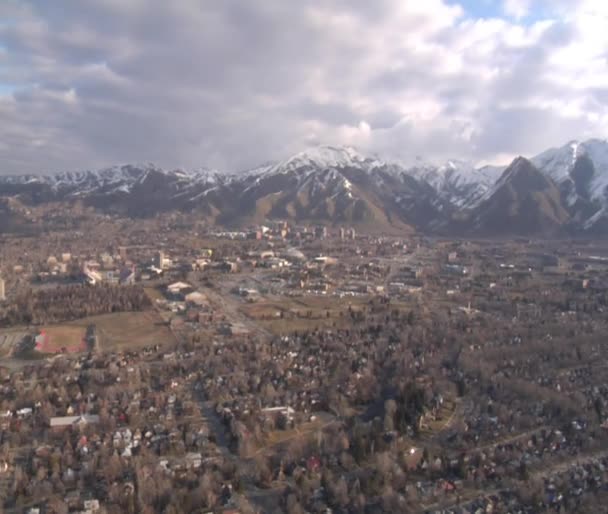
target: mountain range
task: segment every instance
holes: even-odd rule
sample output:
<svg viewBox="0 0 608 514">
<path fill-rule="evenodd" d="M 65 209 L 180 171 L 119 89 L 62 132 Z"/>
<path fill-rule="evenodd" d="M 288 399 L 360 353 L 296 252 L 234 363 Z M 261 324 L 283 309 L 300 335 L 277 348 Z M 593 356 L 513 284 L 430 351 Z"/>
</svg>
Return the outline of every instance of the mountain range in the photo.
<svg viewBox="0 0 608 514">
<path fill-rule="evenodd" d="M 67 172 L 54 175 L 0 176 L 0 210 L 6 221 L 0 227 L 7 226 L 11 205 L 34 206 L 50 202 L 81 203 L 104 212 L 136 217 L 147 217 L 174 210 L 198 213 L 211 224 L 227 226 L 245 226 L 271 219 L 282 219 L 309 223 L 352 224 L 382 229 L 387 227 L 441 234 L 492 236 L 530 235 L 545 236 L 608 236 L 608 140 L 591 139 L 583 142 L 573 141 L 561 147 L 550 149 L 530 159 L 519 157 L 507 166 L 476 167 L 470 163 L 454 160 L 438 165 L 418 159 L 409 164 L 364 155 L 349 147 L 322 146 L 299 153 L 287 159 L 237 173 L 228 173 L 204 168 L 193 170 L 165 170 L 151 164 L 116 166 L 95 171 Z"/>
</svg>

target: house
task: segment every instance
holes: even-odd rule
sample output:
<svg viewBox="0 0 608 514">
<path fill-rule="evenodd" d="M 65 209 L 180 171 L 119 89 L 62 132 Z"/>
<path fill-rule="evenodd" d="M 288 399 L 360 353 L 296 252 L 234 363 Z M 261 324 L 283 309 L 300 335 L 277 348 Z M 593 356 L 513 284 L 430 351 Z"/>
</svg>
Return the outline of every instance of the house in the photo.
<svg viewBox="0 0 608 514">
<path fill-rule="evenodd" d="M 190 293 L 195 289 L 189 284 L 182 282 L 177 282 L 172 284 L 167 287 L 166 294 L 167 298 L 176 301 L 183 301 L 185 296 Z"/>
<path fill-rule="evenodd" d="M 62 429 L 70 427 L 78 427 L 85 426 L 89 424 L 94 424 L 99 423 L 99 415 L 89 415 L 85 414 L 78 416 L 68 416 L 54 417 L 50 418 L 49 424 L 52 429 Z"/>
<path fill-rule="evenodd" d="M 442 267 L 442 271 L 446 274 L 453 275 L 459 275 L 463 276 L 468 274 L 468 269 L 464 266 L 453 264 L 448 264 Z"/>
<path fill-rule="evenodd" d="M 306 467 L 309 472 L 316 473 L 321 469 L 321 460 L 316 456 L 312 456 L 307 459 L 306 463 Z"/>
<path fill-rule="evenodd" d="M 198 306 L 203 306 L 209 304 L 206 296 L 199 292 L 195 291 L 185 295 L 185 301 L 190 304 Z"/>
<path fill-rule="evenodd" d="M 223 323 L 218 329 L 219 333 L 224 335 L 237 337 L 241 336 L 242 337 L 248 336 L 250 333 L 249 329 L 244 325 L 240 323 Z"/>
<path fill-rule="evenodd" d="M 255 289 L 249 288 L 240 288 L 239 287 L 238 294 L 244 298 L 249 299 L 257 299 L 260 295 L 259 291 Z"/>
<path fill-rule="evenodd" d="M 20 409 L 16 412 L 18 417 L 21 418 L 25 418 L 31 416 L 33 412 L 33 409 L 29 407 L 25 407 Z"/>
<path fill-rule="evenodd" d="M 185 457 L 185 466 L 189 469 L 196 469 L 201 467 L 202 463 L 202 454 L 199 452 L 188 452 Z"/>
<path fill-rule="evenodd" d="M 171 294 L 176 294 L 183 293 L 185 290 L 192 289 L 192 285 L 182 282 L 177 282 L 172 284 L 171 284 L 167 287 L 167 291 Z"/>
<path fill-rule="evenodd" d="M 273 417 L 281 415 L 285 417 L 288 421 L 292 421 L 294 417 L 295 412 L 293 408 L 289 406 L 279 406 L 275 407 L 268 407 L 262 409 L 262 413 L 271 417 Z"/>
<path fill-rule="evenodd" d="M 130 285 L 134 284 L 136 276 L 135 272 L 135 268 L 124 268 L 120 273 L 119 277 L 119 281 L 121 284 Z"/>
<path fill-rule="evenodd" d="M 315 258 L 314 258 L 313 262 L 318 265 L 323 266 L 327 266 L 334 265 L 337 263 L 337 259 L 332 257 L 326 256 L 319 256 Z"/>
<path fill-rule="evenodd" d="M 99 510 L 100 509 L 100 505 L 99 500 L 95 499 L 90 499 L 92 500 L 85 500 L 84 503 L 84 507 L 85 511 L 90 512 L 95 512 Z"/>
<path fill-rule="evenodd" d="M 95 285 L 100 283 L 104 280 L 102 274 L 95 270 L 89 269 L 85 267 L 83 270 L 84 281 L 90 285 Z"/>
<path fill-rule="evenodd" d="M 238 263 L 232 261 L 226 260 L 225 260 L 218 264 L 217 269 L 220 271 L 227 273 L 234 273 L 238 271 Z"/>
</svg>

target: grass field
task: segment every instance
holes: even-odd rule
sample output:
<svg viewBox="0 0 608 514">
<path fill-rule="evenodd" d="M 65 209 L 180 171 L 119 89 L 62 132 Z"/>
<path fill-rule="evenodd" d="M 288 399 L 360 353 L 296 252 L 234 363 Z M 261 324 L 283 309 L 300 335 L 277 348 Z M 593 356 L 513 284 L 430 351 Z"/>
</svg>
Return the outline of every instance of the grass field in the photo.
<svg viewBox="0 0 608 514">
<path fill-rule="evenodd" d="M 84 327 L 94 323 L 97 328 L 101 348 L 103 351 L 135 349 L 150 345 L 170 343 L 175 342 L 175 338 L 169 328 L 156 311 L 146 311 L 142 312 L 125 312 L 89 317 L 69 324 L 69 326 Z"/>
<path fill-rule="evenodd" d="M 307 296 L 294 298 L 282 298 L 278 301 L 270 300 L 262 300 L 254 303 L 244 304 L 240 309 L 242 313 L 268 331 L 279 335 L 293 332 L 318 328 L 343 328 L 353 325 L 348 314 L 349 306 L 354 312 L 367 308 L 369 297 L 352 297 L 346 298 L 314 296 Z"/>
<path fill-rule="evenodd" d="M 244 304 L 239 307 L 240 311 L 263 328 L 277 335 L 289 334 L 295 331 L 352 327 L 352 321 L 349 315 L 349 308 L 355 311 L 360 311 L 368 308 L 370 297 L 360 296 L 341 298 L 334 296 L 303 296 L 295 298 L 265 299 L 252 303 Z M 413 306 L 402 303 L 394 302 L 390 308 L 405 312 L 409 312 Z"/>
<path fill-rule="evenodd" d="M 271 451 L 280 446 L 285 446 L 295 440 L 307 441 L 320 431 L 337 421 L 334 416 L 325 412 L 315 414 L 316 418 L 314 421 L 310 421 L 303 423 L 294 429 L 280 430 L 271 431 L 255 450 L 251 456 Z"/>
<path fill-rule="evenodd" d="M 41 330 L 46 336 L 44 345 L 37 350 L 43 353 L 59 353 L 64 349 L 69 353 L 84 351 L 86 347 L 83 342 L 85 334 L 85 328 L 77 326 L 63 325 L 57 325 L 55 326 L 46 327 Z"/>
<path fill-rule="evenodd" d="M 70 322 L 47 326 L 36 329 L 25 327 L 17 327 L 0 331 L 0 359 L 9 357 L 19 343 L 27 334 L 34 335 L 38 333 L 44 333 L 46 337 L 40 338 L 44 345 L 34 353 L 38 355 L 58 353 L 64 349 L 69 353 L 89 351 L 83 341 L 88 326 L 93 324 L 97 327 L 98 340 L 101 351 L 117 351 L 141 348 L 145 346 L 171 344 L 175 343 L 175 337 L 167 325 L 156 311 L 145 311 L 143 312 L 125 312 L 94 316 Z"/>
</svg>

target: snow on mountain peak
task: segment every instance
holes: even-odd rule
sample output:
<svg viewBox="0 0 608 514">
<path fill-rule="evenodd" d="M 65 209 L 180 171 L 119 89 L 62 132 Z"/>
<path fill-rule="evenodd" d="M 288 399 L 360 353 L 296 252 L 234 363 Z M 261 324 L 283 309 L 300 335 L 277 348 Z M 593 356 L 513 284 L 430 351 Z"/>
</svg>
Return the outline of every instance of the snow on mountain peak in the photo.
<svg viewBox="0 0 608 514">
<path fill-rule="evenodd" d="M 342 147 L 324 146 L 317 146 L 296 154 L 279 164 L 283 170 L 288 171 L 298 168 L 308 166 L 313 166 L 324 169 L 354 166 L 359 167 L 363 166 L 367 168 L 376 167 L 383 164 L 381 161 L 364 156 L 358 152 L 355 148 L 347 146 Z"/>
<path fill-rule="evenodd" d="M 572 180 L 571 174 L 575 167 L 577 160 L 583 156 L 587 156 L 594 164 L 594 174 L 589 187 L 592 198 L 604 198 L 604 191 L 608 184 L 608 140 L 592 139 L 583 142 L 571 141 L 560 148 L 552 148 L 534 157 L 532 161 L 537 168 L 549 176 L 558 184 Z"/>
</svg>

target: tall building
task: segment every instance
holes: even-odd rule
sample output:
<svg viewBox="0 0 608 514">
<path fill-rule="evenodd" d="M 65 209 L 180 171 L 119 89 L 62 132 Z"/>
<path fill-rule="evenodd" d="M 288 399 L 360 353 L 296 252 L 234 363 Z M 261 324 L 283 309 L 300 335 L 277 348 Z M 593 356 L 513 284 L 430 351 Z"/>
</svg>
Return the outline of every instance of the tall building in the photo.
<svg viewBox="0 0 608 514">
<path fill-rule="evenodd" d="M 163 269 L 164 267 L 164 252 L 162 251 L 158 251 L 155 256 L 154 261 L 154 266 L 159 269 Z"/>
<path fill-rule="evenodd" d="M 5 284 L 4 280 L 0 277 L 0 301 L 4 301 L 6 299 L 5 294 Z"/>
</svg>

